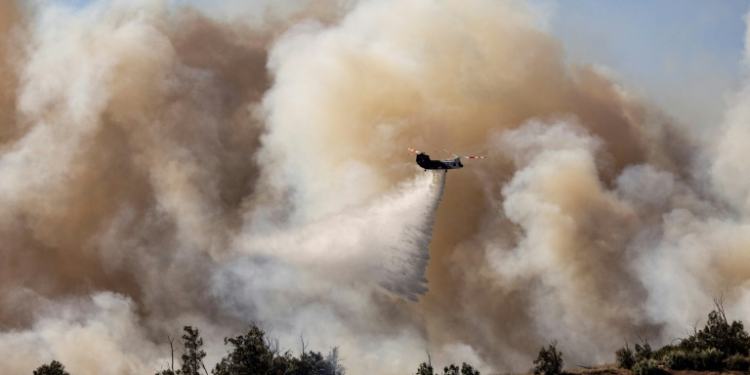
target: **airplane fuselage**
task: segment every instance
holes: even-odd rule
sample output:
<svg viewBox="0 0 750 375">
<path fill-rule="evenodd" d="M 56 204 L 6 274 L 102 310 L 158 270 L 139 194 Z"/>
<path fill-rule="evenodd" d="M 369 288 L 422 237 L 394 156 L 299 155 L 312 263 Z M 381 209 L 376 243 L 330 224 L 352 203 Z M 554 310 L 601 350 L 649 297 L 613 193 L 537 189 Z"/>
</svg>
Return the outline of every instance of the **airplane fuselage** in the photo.
<svg viewBox="0 0 750 375">
<path fill-rule="evenodd" d="M 463 167 L 459 157 L 454 159 L 438 160 L 434 160 L 430 159 L 429 155 L 423 153 L 419 153 L 416 157 L 416 161 L 419 166 L 426 170 L 428 169 L 433 170 L 438 170 L 459 169 Z"/>
</svg>

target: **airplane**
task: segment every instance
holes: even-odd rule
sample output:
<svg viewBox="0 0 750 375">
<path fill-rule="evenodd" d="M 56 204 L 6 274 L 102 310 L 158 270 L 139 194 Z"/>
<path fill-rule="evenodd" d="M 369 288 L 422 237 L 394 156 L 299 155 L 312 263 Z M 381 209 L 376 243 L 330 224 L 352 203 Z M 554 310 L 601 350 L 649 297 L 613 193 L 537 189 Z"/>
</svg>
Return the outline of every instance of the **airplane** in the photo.
<svg viewBox="0 0 750 375">
<path fill-rule="evenodd" d="M 461 157 L 451 153 L 454 157 L 453 159 L 433 160 L 425 153 L 411 148 L 407 148 L 411 153 L 416 154 L 416 163 L 425 170 L 445 170 L 446 174 L 448 169 L 458 169 L 463 168 L 463 164 L 461 162 L 460 158 L 475 159 L 484 159 L 484 156 L 465 156 Z"/>
</svg>

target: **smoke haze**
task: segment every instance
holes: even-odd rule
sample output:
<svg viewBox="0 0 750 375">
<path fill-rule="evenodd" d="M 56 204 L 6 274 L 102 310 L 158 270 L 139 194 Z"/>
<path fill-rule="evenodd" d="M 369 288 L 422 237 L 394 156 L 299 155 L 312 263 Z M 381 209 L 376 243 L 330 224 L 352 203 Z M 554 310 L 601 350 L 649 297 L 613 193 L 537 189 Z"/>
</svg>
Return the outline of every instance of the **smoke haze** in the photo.
<svg viewBox="0 0 750 375">
<path fill-rule="evenodd" d="M 177 335 L 184 324 L 201 328 L 210 365 L 226 353 L 222 337 L 239 334 L 250 322 L 257 322 L 289 350 L 298 350 L 300 334 L 314 351 L 338 346 L 349 373 L 403 374 L 413 372 L 429 350 L 436 365 L 466 361 L 486 372 L 519 372 L 528 369 L 540 346 L 556 338 L 569 365 L 612 362 L 614 350 L 637 335 L 662 344 L 680 336 L 711 308 L 711 295 L 724 292 L 729 317 L 744 318 L 750 313 L 750 258 L 744 248 L 750 241 L 750 183 L 746 171 L 750 88 L 736 93 L 712 144 L 695 143 L 684 127 L 610 78 L 603 67 L 567 65 L 561 43 L 539 27 L 539 17 L 521 1 L 455 0 L 314 1 L 266 12 L 260 21 L 225 20 L 165 2 L 95 2 L 79 10 L 45 3 L 23 7 L 12 0 L 0 0 L 0 346 L 13 354 L 0 364 L 2 373 L 22 374 L 56 358 L 75 374 L 143 374 L 163 369 L 170 354 L 165 335 Z M 447 174 L 420 171 L 405 147 L 416 147 L 440 158 L 439 150 L 490 156 Z"/>
</svg>

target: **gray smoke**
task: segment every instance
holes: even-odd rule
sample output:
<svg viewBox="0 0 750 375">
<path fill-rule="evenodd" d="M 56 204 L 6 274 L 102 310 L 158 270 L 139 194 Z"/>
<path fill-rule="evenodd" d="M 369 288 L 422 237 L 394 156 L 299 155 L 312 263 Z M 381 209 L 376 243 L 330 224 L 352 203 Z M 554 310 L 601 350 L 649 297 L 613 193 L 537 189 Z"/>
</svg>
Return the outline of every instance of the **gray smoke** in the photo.
<svg viewBox="0 0 750 375">
<path fill-rule="evenodd" d="M 711 308 L 711 295 L 724 292 L 729 317 L 744 318 L 750 310 L 748 242 L 747 123 L 750 90 L 737 92 L 711 145 L 695 142 L 683 126 L 613 80 L 599 66 L 568 66 L 561 43 L 538 26 L 542 20 L 521 1 L 458 0 L 310 1 L 270 8 L 261 16 L 218 18 L 165 2 L 97 2 L 79 9 L 44 3 L 23 7 L 11 0 L 0 0 L 0 346 L 14 355 L 0 365 L 2 373 L 22 374 L 56 358 L 75 374 L 144 374 L 164 368 L 170 355 L 165 335 L 177 336 L 184 324 L 201 328 L 211 365 L 227 352 L 221 338 L 241 333 L 249 322 L 257 322 L 286 348 L 298 351 L 300 334 L 314 351 L 339 346 L 349 373 L 401 374 L 413 372 L 429 350 L 436 366 L 467 360 L 485 372 L 526 371 L 541 345 L 557 338 L 569 364 L 612 362 L 615 349 L 638 334 L 657 345 L 679 337 Z M 456 152 L 491 156 L 446 174 L 419 171 L 405 147 Z"/>
</svg>

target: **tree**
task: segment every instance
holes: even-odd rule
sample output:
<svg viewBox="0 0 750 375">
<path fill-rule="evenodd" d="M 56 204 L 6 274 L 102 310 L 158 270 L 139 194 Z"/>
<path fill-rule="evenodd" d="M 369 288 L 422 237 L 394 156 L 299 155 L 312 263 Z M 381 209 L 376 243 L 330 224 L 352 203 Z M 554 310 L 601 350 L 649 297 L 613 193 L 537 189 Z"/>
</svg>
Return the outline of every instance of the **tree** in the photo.
<svg viewBox="0 0 750 375">
<path fill-rule="evenodd" d="M 225 344 L 232 346 L 232 350 L 221 361 L 211 373 L 218 375 L 249 374 L 269 374 L 274 362 L 274 354 L 267 343 L 264 332 L 255 324 L 251 324 L 248 331 L 245 335 L 232 338 L 225 338 Z"/>
<path fill-rule="evenodd" d="M 697 347 L 702 350 L 714 348 L 728 355 L 741 354 L 746 355 L 750 346 L 750 337 L 744 329 L 744 324 L 740 321 L 733 321 L 730 325 L 727 319 L 723 305 L 723 297 L 714 297 L 715 309 L 709 313 L 708 320 L 703 330 L 696 332 L 694 342 Z"/>
<path fill-rule="evenodd" d="M 479 371 L 475 369 L 470 365 L 464 362 L 461 367 L 461 375 L 481 375 Z"/>
<path fill-rule="evenodd" d="M 424 362 L 420 364 L 416 373 L 416 375 L 434 375 L 434 370 L 432 366 L 426 362 Z"/>
<path fill-rule="evenodd" d="M 182 336 L 185 352 L 182 356 L 182 367 L 180 373 L 184 375 L 200 375 L 200 369 L 203 368 L 206 374 L 208 374 L 203 363 L 203 359 L 206 355 L 205 351 L 202 350 L 203 340 L 199 335 L 199 330 L 194 328 L 191 326 L 186 326 L 183 328 L 186 333 Z"/>
<path fill-rule="evenodd" d="M 300 375 L 337 375 L 336 371 L 339 370 L 333 366 L 331 362 L 327 361 L 320 352 L 309 351 L 307 352 L 303 352 L 298 359 L 294 358 L 292 362 L 293 374 Z"/>
<path fill-rule="evenodd" d="M 326 358 L 326 361 L 330 363 L 331 368 L 333 372 L 331 373 L 334 375 L 344 375 L 346 371 L 345 367 L 341 363 L 339 358 L 338 347 L 333 347 Z"/>
<path fill-rule="evenodd" d="M 306 351 L 304 340 L 299 358 L 292 356 L 289 351 L 280 354 L 277 344 L 273 345 L 266 337 L 266 333 L 253 323 L 245 335 L 225 339 L 225 344 L 231 345 L 232 349 L 216 366 L 211 374 L 218 375 L 237 375 L 252 374 L 275 375 L 345 375 L 345 369 L 339 362 L 338 348 L 334 347 L 328 355 L 324 357 L 320 352 Z"/>
<path fill-rule="evenodd" d="M 562 353 L 556 349 L 557 341 L 552 341 L 546 350 L 543 346 L 540 351 L 537 359 L 532 362 L 536 365 L 533 369 L 533 375 L 561 375 L 563 364 Z"/>
<path fill-rule="evenodd" d="M 626 342 L 626 346 L 615 353 L 619 365 L 623 368 L 630 368 L 635 375 L 649 375 L 666 374 L 664 368 L 675 370 L 692 370 L 699 371 L 732 369 L 738 371 L 746 371 L 750 366 L 750 359 L 747 355 L 750 350 L 750 336 L 745 330 L 742 321 L 734 321 L 730 324 L 726 316 L 723 305 L 723 295 L 713 298 L 714 308 L 709 314 L 704 328 L 698 330 L 697 323 L 693 326 L 693 334 L 684 339 L 679 339 L 679 344 L 665 345 L 654 352 L 647 341 L 641 340 L 641 344 L 636 344 L 632 353 Z"/>
<path fill-rule="evenodd" d="M 155 375 L 178 375 L 180 374 L 180 370 L 175 371 L 174 368 L 174 338 L 173 338 L 168 335 L 167 336 L 167 342 L 169 343 L 170 347 L 171 355 L 171 359 L 170 368 L 161 371 L 156 373 Z"/>
<path fill-rule="evenodd" d="M 33 371 L 33 375 L 71 375 L 65 371 L 64 367 L 59 361 L 54 360 L 48 365 L 44 364 L 37 369 Z"/>
<path fill-rule="evenodd" d="M 460 375 L 460 369 L 454 364 L 450 364 L 450 365 L 444 368 L 444 370 L 443 375 Z"/>
<path fill-rule="evenodd" d="M 635 363 L 635 359 L 632 351 L 629 347 L 626 340 L 626 345 L 620 349 L 616 350 L 616 360 L 620 368 L 628 369 L 628 370 L 632 369 L 632 368 Z"/>
</svg>

